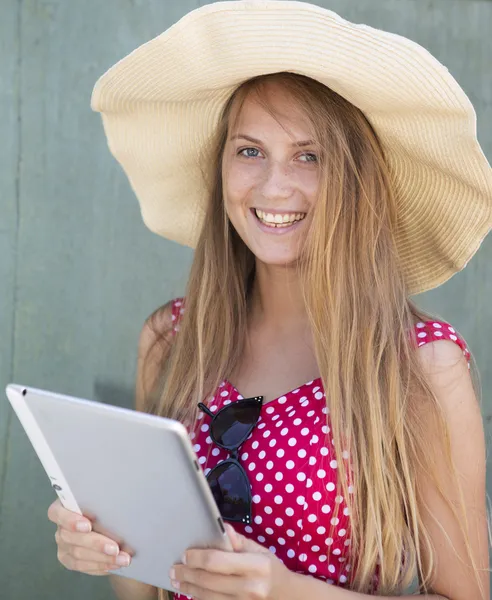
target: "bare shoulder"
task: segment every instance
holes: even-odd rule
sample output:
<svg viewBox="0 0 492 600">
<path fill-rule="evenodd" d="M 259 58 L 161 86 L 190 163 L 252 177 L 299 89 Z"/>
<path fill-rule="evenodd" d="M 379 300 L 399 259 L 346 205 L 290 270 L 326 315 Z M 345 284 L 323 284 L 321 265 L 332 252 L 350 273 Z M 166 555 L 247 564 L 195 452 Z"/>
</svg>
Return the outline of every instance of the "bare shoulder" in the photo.
<svg viewBox="0 0 492 600">
<path fill-rule="evenodd" d="M 435 391 L 444 401 L 443 409 L 455 409 L 457 406 L 450 406 L 460 397 L 473 405 L 477 400 L 474 394 L 472 381 L 470 374 L 468 361 L 462 349 L 454 342 L 447 340 L 433 341 L 417 349 L 422 367 Z"/>
<path fill-rule="evenodd" d="M 173 304 L 173 300 L 160 307 L 149 316 L 145 321 L 140 334 L 139 343 L 139 356 L 146 356 L 158 342 L 165 342 L 170 345 L 172 343 L 173 329 L 173 315 L 172 310 Z"/>
<path fill-rule="evenodd" d="M 148 394 L 155 386 L 163 369 L 172 347 L 173 337 L 173 299 L 156 310 L 145 320 L 140 334 L 138 346 L 136 389 L 136 409 L 143 411 L 145 407 L 145 401 Z"/>
<path fill-rule="evenodd" d="M 467 362 L 464 356 L 463 350 L 455 343 L 448 340 L 445 339 L 437 341 L 431 342 L 419 347 L 418 351 L 423 367 L 427 370 L 432 370 L 436 368 L 450 367 L 459 363 L 467 368 Z"/>
</svg>

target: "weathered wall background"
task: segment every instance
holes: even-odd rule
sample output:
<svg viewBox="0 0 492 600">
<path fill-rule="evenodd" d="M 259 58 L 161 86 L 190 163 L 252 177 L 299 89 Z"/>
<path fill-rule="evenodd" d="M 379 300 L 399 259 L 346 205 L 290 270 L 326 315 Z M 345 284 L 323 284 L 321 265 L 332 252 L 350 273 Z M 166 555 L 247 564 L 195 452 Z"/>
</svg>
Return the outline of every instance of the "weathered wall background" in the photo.
<svg viewBox="0 0 492 600">
<path fill-rule="evenodd" d="M 123 174 L 106 148 L 99 116 L 91 112 L 89 104 L 93 83 L 107 68 L 138 45 L 155 36 L 201 2 L 188 0 L 91 0 L 66 2 L 61 0 L 2 0 L 0 8 L 0 335 L 0 388 L 13 381 L 127 406 L 131 405 L 137 338 L 143 320 L 155 307 L 183 291 L 192 252 L 148 233 L 141 221 L 136 201 Z M 111 597 L 107 581 L 65 571 L 56 561 L 54 526 L 46 519 L 46 510 L 55 497 L 39 462 L 5 399 L 0 399 L 0 596 L 6 600 L 66 598 L 100 600 Z M 322 0 L 318 1 L 349 19 L 403 34 L 422 44 L 448 66 L 476 106 L 480 140 L 490 161 L 492 157 L 492 37 L 492 2 L 485 0 Z M 439 289 L 418 298 L 421 305 L 451 321 L 467 339 L 482 372 L 483 410 L 488 433 L 492 418 L 492 372 L 490 354 L 492 346 L 492 236 L 465 270 Z"/>
</svg>

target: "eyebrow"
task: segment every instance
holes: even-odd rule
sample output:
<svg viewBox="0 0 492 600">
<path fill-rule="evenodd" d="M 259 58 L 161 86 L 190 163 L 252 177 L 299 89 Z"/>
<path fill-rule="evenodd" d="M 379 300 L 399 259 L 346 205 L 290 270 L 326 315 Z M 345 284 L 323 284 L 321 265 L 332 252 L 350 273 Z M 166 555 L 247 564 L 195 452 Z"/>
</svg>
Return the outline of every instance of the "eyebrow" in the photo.
<svg viewBox="0 0 492 600">
<path fill-rule="evenodd" d="M 249 141 L 258 145 L 262 145 L 262 141 L 252 137 L 244 134 L 239 133 L 235 135 L 231 136 L 230 141 L 241 138 Z M 300 147 L 312 145 L 316 145 L 315 144 L 314 140 L 302 140 L 304 141 L 293 142 L 290 146 L 296 147 Z"/>
</svg>

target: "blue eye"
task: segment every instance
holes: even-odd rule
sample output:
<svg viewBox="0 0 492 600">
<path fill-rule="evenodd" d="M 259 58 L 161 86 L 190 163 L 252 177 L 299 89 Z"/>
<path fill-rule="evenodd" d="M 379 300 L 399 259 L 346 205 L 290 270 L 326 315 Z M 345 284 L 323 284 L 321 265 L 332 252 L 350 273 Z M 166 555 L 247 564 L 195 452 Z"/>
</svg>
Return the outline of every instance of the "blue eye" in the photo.
<svg viewBox="0 0 492 600">
<path fill-rule="evenodd" d="M 255 158 L 258 156 L 250 153 L 250 152 L 254 153 L 259 151 L 258 149 L 251 147 L 247 147 L 249 148 L 244 148 L 240 150 L 239 149 L 238 155 L 241 155 L 247 158 Z M 246 152 L 248 154 L 243 154 Z"/>
<path fill-rule="evenodd" d="M 307 160 L 303 162 L 317 162 L 318 160 L 318 158 L 316 154 L 312 153 L 306 153 L 301 156 L 307 158 Z"/>
<path fill-rule="evenodd" d="M 238 150 L 237 154 L 246 158 L 259 158 L 260 152 L 257 148 L 251 147 L 247 147 Z M 304 153 L 298 158 L 302 158 L 301 162 L 314 163 L 318 162 L 318 158 L 316 154 L 312 153 Z"/>
</svg>

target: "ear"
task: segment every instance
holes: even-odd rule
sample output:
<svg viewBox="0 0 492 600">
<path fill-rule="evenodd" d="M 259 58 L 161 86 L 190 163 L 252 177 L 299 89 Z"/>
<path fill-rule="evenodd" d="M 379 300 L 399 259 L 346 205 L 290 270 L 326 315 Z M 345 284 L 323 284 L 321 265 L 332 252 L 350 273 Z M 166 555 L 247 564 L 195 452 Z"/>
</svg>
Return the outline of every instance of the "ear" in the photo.
<svg viewBox="0 0 492 600">
<path fill-rule="evenodd" d="M 233 549 L 235 552 L 250 553 L 269 553 L 268 549 L 265 548 L 259 544 L 249 539 L 237 532 L 235 530 L 229 523 L 224 523 L 225 527 L 232 544 Z"/>
</svg>

